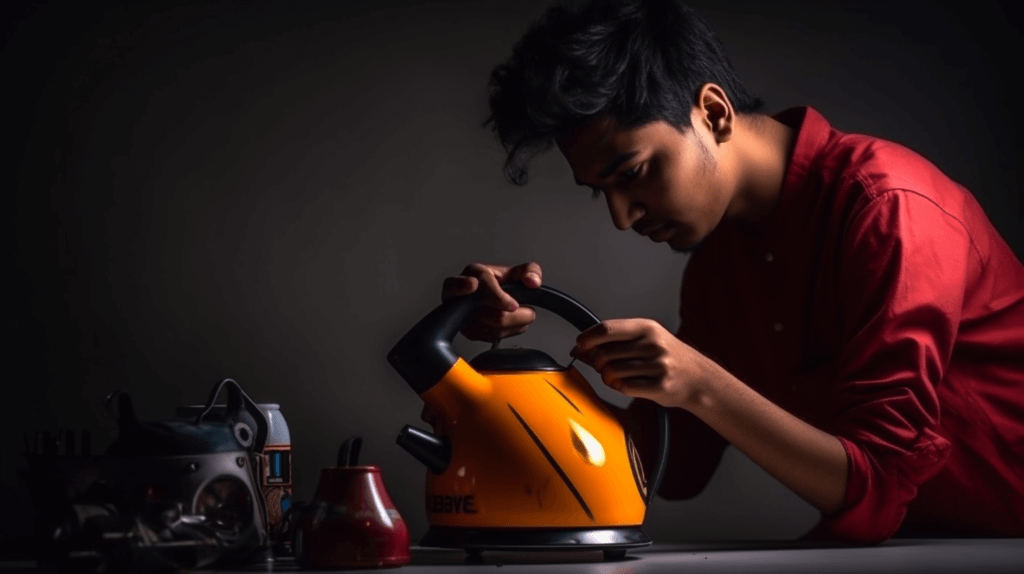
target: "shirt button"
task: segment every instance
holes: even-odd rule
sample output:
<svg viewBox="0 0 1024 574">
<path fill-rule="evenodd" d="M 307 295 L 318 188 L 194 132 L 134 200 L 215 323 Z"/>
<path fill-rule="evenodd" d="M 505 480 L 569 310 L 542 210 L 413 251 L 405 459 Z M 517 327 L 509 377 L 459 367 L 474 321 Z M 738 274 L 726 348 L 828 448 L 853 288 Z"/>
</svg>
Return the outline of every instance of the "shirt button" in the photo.
<svg viewBox="0 0 1024 574">
<path fill-rule="evenodd" d="M 770 263 L 774 260 L 774 256 L 771 252 L 767 252 L 765 256 L 765 258 L 766 262 Z"/>
<path fill-rule="evenodd" d="M 782 323 L 778 322 L 776 322 L 773 327 L 776 332 L 781 332 L 783 328 L 783 327 Z"/>
</svg>

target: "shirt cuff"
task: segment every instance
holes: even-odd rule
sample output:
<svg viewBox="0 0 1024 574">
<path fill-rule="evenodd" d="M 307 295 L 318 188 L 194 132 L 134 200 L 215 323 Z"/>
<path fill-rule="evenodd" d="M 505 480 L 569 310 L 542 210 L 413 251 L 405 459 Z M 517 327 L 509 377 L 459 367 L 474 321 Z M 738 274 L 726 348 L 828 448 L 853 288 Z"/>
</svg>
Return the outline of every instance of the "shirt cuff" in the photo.
<svg viewBox="0 0 1024 574">
<path fill-rule="evenodd" d="M 911 448 L 901 452 L 892 452 L 892 445 L 870 444 L 862 445 L 843 437 L 838 437 L 848 456 L 848 475 L 843 509 L 835 514 L 824 516 L 818 526 L 812 533 L 812 537 L 868 544 L 879 543 L 891 537 L 897 531 L 905 516 L 907 505 L 917 494 L 918 486 L 938 473 L 948 456 L 950 443 L 933 431 L 925 428 L 918 436 Z"/>
</svg>

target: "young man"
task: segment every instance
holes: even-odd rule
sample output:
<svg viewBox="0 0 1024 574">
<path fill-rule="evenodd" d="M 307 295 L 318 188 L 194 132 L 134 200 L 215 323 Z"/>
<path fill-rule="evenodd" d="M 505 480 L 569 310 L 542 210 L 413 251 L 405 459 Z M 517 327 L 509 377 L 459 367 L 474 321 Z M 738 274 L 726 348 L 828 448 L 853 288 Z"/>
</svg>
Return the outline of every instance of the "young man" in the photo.
<svg viewBox="0 0 1024 574">
<path fill-rule="evenodd" d="M 770 117 L 758 113 L 761 102 L 743 89 L 711 29 L 690 10 L 673 1 L 594 1 L 578 12 L 552 9 L 518 42 L 509 61 L 493 70 L 490 123 L 508 153 L 506 176 L 518 185 L 526 182 L 525 161 L 554 143 L 565 157 L 578 183 L 605 197 L 615 227 L 632 230 L 680 251 L 692 251 L 683 280 L 677 334 L 648 319 L 609 320 L 581 334 L 573 352 L 615 390 L 669 407 L 672 429 L 672 459 L 659 494 L 668 498 L 688 498 L 701 491 L 730 442 L 823 514 L 816 536 L 871 543 L 902 533 L 1024 536 L 1024 269 L 970 194 L 917 154 L 891 142 L 839 132 L 812 108 L 795 108 Z M 443 298 L 486 289 L 492 306 L 463 331 L 468 338 L 487 340 L 521 333 L 535 316 L 498 287 L 505 280 L 540 286 L 541 266 L 531 263 L 511 268 L 476 264 L 444 283 Z M 640 399 L 628 409 L 643 445 L 652 428 L 651 403 Z"/>
</svg>

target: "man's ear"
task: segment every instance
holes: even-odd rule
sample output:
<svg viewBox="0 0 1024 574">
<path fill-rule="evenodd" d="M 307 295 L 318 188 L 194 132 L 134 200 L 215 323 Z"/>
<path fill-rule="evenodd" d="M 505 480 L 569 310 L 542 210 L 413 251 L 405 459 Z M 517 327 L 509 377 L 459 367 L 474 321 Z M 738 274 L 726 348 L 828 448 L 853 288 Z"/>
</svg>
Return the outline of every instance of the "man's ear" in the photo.
<svg viewBox="0 0 1024 574">
<path fill-rule="evenodd" d="M 715 139 L 716 143 L 723 143 L 730 140 L 733 134 L 735 115 L 731 102 L 723 89 L 716 84 L 709 83 L 702 86 L 698 93 L 695 110 L 704 126 L 711 132 Z"/>
</svg>

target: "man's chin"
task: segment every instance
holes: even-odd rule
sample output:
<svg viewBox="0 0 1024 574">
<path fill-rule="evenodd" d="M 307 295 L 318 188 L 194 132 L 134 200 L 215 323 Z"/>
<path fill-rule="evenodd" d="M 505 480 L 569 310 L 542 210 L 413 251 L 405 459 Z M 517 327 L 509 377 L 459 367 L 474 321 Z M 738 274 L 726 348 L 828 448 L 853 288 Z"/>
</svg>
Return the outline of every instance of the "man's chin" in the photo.
<svg viewBox="0 0 1024 574">
<path fill-rule="evenodd" d="M 668 245 L 672 251 L 678 254 L 691 254 L 695 250 L 702 244 L 703 238 L 694 243 L 683 245 L 679 245 L 669 242 Z"/>
</svg>

